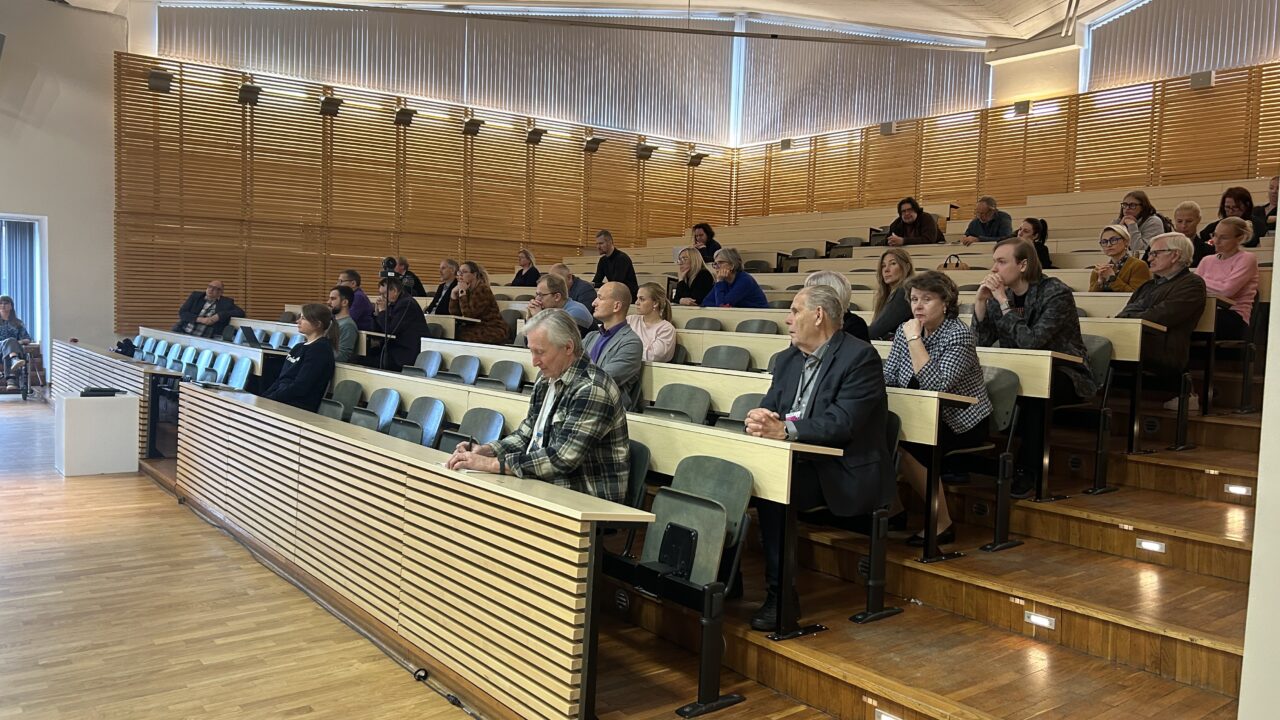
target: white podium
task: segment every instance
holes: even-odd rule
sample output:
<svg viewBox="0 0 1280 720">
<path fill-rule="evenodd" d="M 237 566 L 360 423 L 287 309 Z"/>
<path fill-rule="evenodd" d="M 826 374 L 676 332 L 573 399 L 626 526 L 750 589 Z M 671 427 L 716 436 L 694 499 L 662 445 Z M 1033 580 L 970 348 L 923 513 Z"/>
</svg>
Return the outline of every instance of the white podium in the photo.
<svg viewBox="0 0 1280 720">
<path fill-rule="evenodd" d="M 54 466 L 63 476 L 74 476 L 119 473 L 136 473 L 138 469 L 138 431 L 140 398 L 136 395 L 125 394 L 112 397 L 64 397 L 55 401 Z"/>
</svg>

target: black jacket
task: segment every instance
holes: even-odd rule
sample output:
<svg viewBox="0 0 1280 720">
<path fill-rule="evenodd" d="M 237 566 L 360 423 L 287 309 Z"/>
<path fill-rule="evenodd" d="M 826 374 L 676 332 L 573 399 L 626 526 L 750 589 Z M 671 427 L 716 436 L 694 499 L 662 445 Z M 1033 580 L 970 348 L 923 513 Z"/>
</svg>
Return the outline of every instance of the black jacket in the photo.
<svg viewBox="0 0 1280 720">
<path fill-rule="evenodd" d="M 245 318 L 245 311 L 237 306 L 231 297 L 224 295 L 215 302 L 215 313 L 218 317 L 218 321 L 211 328 L 211 337 L 220 338 L 223 330 L 228 324 L 231 318 Z M 185 325 L 194 322 L 199 316 L 204 306 L 206 299 L 206 293 L 199 291 L 192 293 L 179 309 L 179 321 L 173 328 L 173 332 L 185 332 Z"/>
<path fill-rule="evenodd" d="M 1165 373 L 1179 375 L 1187 369 L 1189 362 L 1191 336 L 1204 310 L 1207 295 L 1204 281 L 1196 274 L 1187 269 L 1167 280 L 1152 279 L 1133 292 L 1129 301 L 1116 317 L 1142 319 L 1166 326 L 1166 333 L 1144 328 L 1142 350 L 1144 369 Z"/>
<path fill-rule="evenodd" d="M 317 411 L 336 370 L 334 348 L 327 338 L 322 337 L 314 342 L 299 344 L 292 349 L 280 373 L 263 397 L 313 412 Z"/>
<path fill-rule="evenodd" d="M 413 297 L 426 297 L 425 287 L 417 276 L 412 271 L 406 270 L 402 277 L 404 285 Z"/>
<path fill-rule="evenodd" d="M 386 311 L 374 314 L 374 331 L 379 332 L 387 332 L 393 336 L 381 362 L 374 362 L 375 366 L 398 372 L 403 366 L 412 364 L 421 350 L 421 339 L 427 335 L 427 323 L 422 309 L 414 299 L 406 294 L 402 294 L 396 302 L 388 307 Z"/>
<path fill-rule="evenodd" d="M 518 270 L 512 280 L 511 286 L 516 287 L 536 287 L 541 276 L 540 272 L 536 267 L 531 265 L 528 269 Z"/>
<path fill-rule="evenodd" d="M 456 283 L 456 279 L 447 283 L 440 283 L 437 288 L 431 302 L 424 311 L 429 314 L 449 315 L 449 298 Z"/>
<path fill-rule="evenodd" d="M 624 252 L 615 248 L 611 255 L 599 257 L 596 273 L 592 281 L 593 286 L 599 288 L 607 281 L 621 282 L 629 288 L 634 299 L 638 289 L 638 281 L 631 258 Z"/>
<path fill-rule="evenodd" d="M 870 344 L 839 332 L 822 360 L 811 399 L 803 416 L 795 422 L 798 442 L 843 448 L 843 457 L 812 456 L 809 465 L 816 471 L 824 498 L 833 513 L 842 516 L 866 514 L 888 503 L 894 487 L 894 470 L 886 436 L 888 405 L 881 360 L 877 351 Z M 785 416 L 794 401 L 805 358 L 793 345 L 782 352 L 775 366 L 772 382 L 761 407 Z"/>
<path fill-rule="evenodd" d="M 674 295 L 671 299 L 673 304 L 679 305 L 681 300 L 687 297 L 693 299 L 697 305 L 701 305 L 702 301 L 711 291 L 715 283 L 714 278 L 710 272 L 704 268 L 695 277 L 691 286 L 681 279 L 677 284 Z"/>
<path fill-rule="evenodd" d="M 912 318 L 912 313 L 903 288 L 901 286 L 892 292 L 879 313 L 875 316 L 869 329 L 870 339 L 879 340 L 889 340 L 904 321 Z"/>
<path fill-rule="evenodd" d="M 697 249 L 703 258 L 705 263 L 709 265 L 714 261 L 714 254 L 722 248 L 721 244 L 713 239 L 711 239 L 702 247 Z"/>
</svg>

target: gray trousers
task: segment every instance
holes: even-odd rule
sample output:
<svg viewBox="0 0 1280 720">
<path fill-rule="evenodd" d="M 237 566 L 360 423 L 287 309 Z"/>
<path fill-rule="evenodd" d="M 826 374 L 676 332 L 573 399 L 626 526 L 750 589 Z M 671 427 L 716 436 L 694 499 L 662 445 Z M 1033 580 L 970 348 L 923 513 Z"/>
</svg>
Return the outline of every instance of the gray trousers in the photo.
<svg viewBox="0 0 1280 720">
<path fill-rule="evenodd" d="M 3 359 L 3 372 L 6 377 L 11 374 L 11 366 L 16 359 L 10 356 L 15 354 L 19 357 L 25 356 L 25 351 L 19 341 L 12 338 L 0 341 L 0 355 Z"/>
</svg>

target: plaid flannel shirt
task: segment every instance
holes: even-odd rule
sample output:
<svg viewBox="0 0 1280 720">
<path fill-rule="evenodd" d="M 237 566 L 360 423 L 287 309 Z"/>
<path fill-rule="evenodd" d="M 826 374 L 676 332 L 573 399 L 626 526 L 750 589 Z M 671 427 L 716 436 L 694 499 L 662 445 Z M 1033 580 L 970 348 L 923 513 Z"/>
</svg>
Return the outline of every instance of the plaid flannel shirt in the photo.
<svg viewBox="0 0 1280 720">
<path fill-rule="evenodd" d="M 629 470 L 629 449 L 626 410 L 617 386 L 607 373 L 590 363 L 584 354 L 560 376 L 561 387 L 557 390 L 550 419 L 540 447 L 532 451 L 527 450 L 548 391 L 548 380 L 542 376 L 536 382 L 526 418 L 513 433 L 490 445 L 505 470 L 524 478 L 535 478 L 612 501 L 624 500 Z"/>
</svg>

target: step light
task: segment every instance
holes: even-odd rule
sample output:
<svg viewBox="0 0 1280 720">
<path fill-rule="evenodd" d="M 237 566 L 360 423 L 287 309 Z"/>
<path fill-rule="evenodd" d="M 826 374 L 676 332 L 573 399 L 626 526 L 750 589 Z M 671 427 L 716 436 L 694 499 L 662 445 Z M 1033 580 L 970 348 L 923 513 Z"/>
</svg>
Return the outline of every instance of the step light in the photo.
<svg viewBox="0 0 1280 720">
<path fill-rule="evenodd" d="M 1024 611 L 1024 621 L 1036 626 L 1052 630 L 1056 628 L 1056 620 L 1052 617 L 1029 611 Z"/>
<path fill-rule="evenodd" d="M 1245 496 L 1252 496 L 1252 490 L 1249 486 L 1232 484 L 1224 484 L 1224 491 L 1229 494 Z"/>
<path fill-rule="evenodd" d="M 1159 553 L 1166 553 L 1166 547 L 1165 543 L 1157 541 L 1138 538 L 1136 542 L 1136 545 L 1138 549 Z"/>
</svg>

